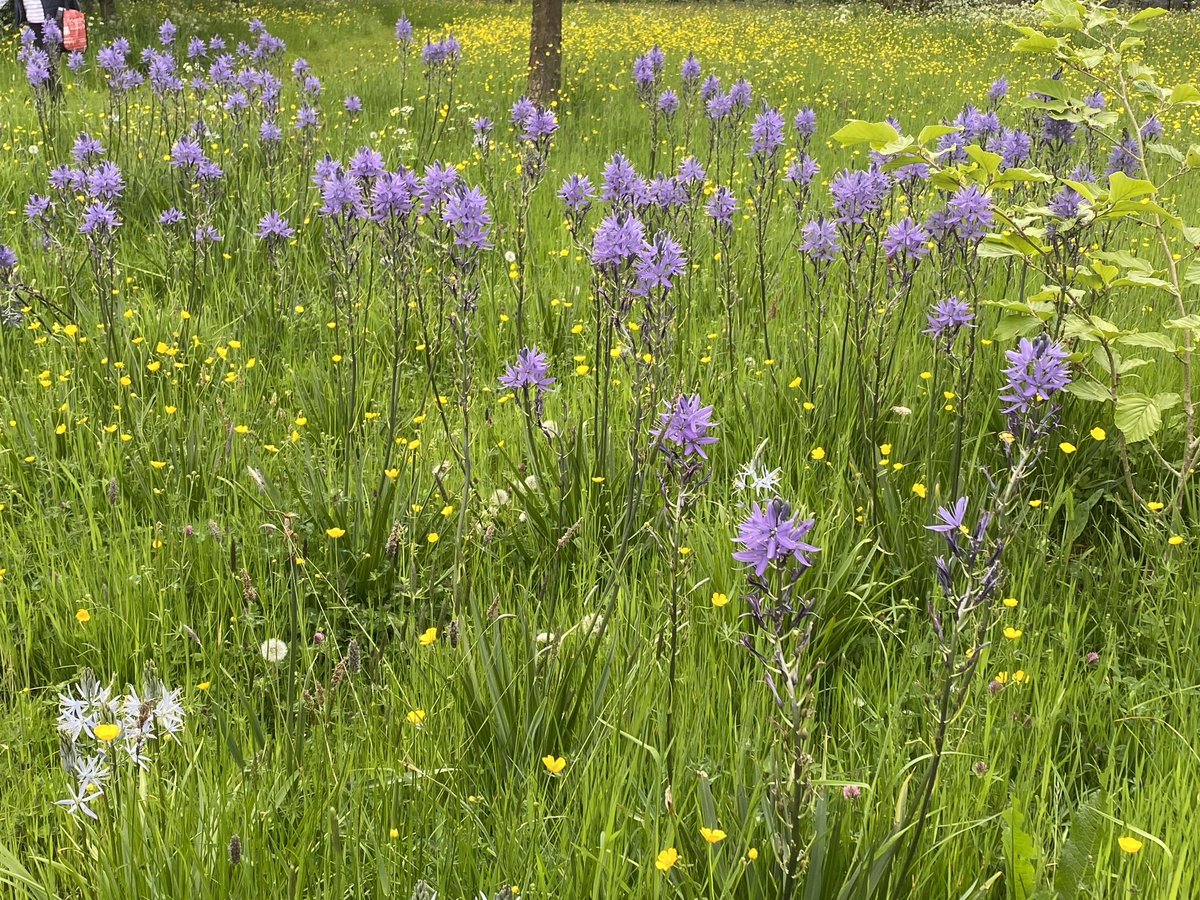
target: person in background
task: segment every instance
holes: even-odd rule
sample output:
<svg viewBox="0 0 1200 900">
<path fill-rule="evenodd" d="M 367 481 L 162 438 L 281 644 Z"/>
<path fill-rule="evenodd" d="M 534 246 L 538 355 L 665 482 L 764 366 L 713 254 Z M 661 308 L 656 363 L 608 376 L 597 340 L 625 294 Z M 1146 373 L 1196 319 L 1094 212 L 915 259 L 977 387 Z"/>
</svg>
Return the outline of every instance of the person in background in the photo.
<svg viewBox="0 0 1200 900">
<path fill-rule="evenodd" d="M 58 60 L 61 47 L 47 47 L 46 22 L 56 22 L 61 9 L 78 9 L 77 0 L 12 0 L 15 23 L 19 28 L 23 25 L 27 27 L 34 33 L 38 47 L 47 51 L 52 62 L 51 77 L 51 89 L 57 94 L 61 89 L 61 83 L 57 65 L 52 65 Z"/>
</svg>

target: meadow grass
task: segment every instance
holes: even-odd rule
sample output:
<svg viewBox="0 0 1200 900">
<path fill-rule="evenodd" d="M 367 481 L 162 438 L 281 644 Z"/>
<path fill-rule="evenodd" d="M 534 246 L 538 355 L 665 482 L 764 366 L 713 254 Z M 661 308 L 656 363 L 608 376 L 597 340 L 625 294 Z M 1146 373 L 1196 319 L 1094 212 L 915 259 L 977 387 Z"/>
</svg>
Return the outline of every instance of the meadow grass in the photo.
<svg viewBox="0 0 1200 900">
<path fill-rule="evenodd" d="M 741 647 L 752 586 L 730 552 L 747 503 L 733 477 L 755 455 L 781 472 L 777 492 L 814 519 L 815 563 L 800 585 L 813 608 L 804 674 L 811 689 L 802 896 L 832 897 L 910 811 L 930 761 L 941 663 L 929 615 L 938 542 L 924 527 L 959 494 L 980 498 L 1004 460 L 998 393 L 1008 340 L 992 339 L 998 315 L 983 302 L 1023 299 L 1022 267 L 1000 262 L 980 280 L 975 402 L 966 416 L 924 327 L 927 304 L 965 286 L 960 273 L 924 277 L 892 339 L 900 351 L 871 441 L 860 391 L 833 398 L 837 352 L 814 371 L 796 224 L 784 207 L 771 222 L 770 359 L 761 351 L 748 165 L 724 178 L 742 201 L 724 255 L 702 225 L 670 328 L 669 383 L 713 405 L 718 440 L 688 516 L 671 520 L 671 477 L 652 453 L 642 502 L 631 503 L 641 449 L 628 439 L 645 385 L 632 343 L 614 357 L 602 343 L 587 249 L 567 232 L 555 190 L 569 172 L 599 173 L 616 149 L 640 168 L 684 158 L 679 132 L 654 141 L 628 75 L 635 56 L 658 43 L 673 77 L 689 51 L 726 84 L 743 75 L 789 119 L 805 103 L 816 109 L 822 179 L 867 157 L 829 138 L 845 120 L 896 117 L 913 128 L 954 115 L 1006 75 L 1019 96 L 1046 73 L 1043 60 L 1011 53 L 1010 9 L 898 14 L 866 6 L 569 4 L 559 133 L 520 235 L 517 163 L 507 112 L 522 90 L 529 23 L 524 4 L 417 3 L 141 6 L 121 28 L 139 51 L 169 11 L 181 35 L 244 37 L 257 16 L 322 78 L 324 127 L 307 155 L 290 135 L 281 162 L 268 166 L 220 112 L 206 148 L 228 179 L 211 220 L 224 238 L 206 259 L 164 237 L 157 215 L 185 195 L 143 94 L 127 113 L 134 136 L 112 147 L 103 80 L 94 67 L 69 77 L 60 133 L 46 143 L 11 39 L 0 63 L 0 242 L 18 251 L 20 280 L 38 293 L 18 327 L 0 329 L 0 709 L 0 893 L 32 898 L 418 896 L 421 881 L 445 898 L 495 896 L 506 884 L 526 897 L 778 897 L 788 845 L 779 785 L 791 743 L 756 658 Z M 1003 556 L 1006 582 L 970 694 L 951 723 L 923 842 L 897 897 L 1195 897 L 1200 839 L 1190 810 L 1200 786 L 1194 498 L 1152 513 L 1126 496 L 1111 413 L 1068 399 L 1050 450 L 1024 488 L 1025 513 Z M 458 287 L 425 255 L 409 293 L 386 278 L 395 261 L 365 252 L 355 294 L 339 303 L 311 167 L 326 151 L 342 160 L 369 144 L 393 167 L 448 160 L 490 197 L 495 248 L 483 261 L 469 359 L 459 358 L 446 309 Z M 180 694 L 187 721 L 179 740 L 156 740 L 148 770 L 114 772 L 92 820 L 55 806 L 72 785 L 58 758 L 57 701 L 87 667 L 121 689 L 151 668 Z M 82 130 L 103 138 L 125 173 L 111 328 L 84 251 L 42 251 L 22 209 Z M 522 345 L 515 334 L 519 281 L 503 254 L 527 242 L 525 342 L 547 352 L 558 385 L 544 400 L 549 429 L 527 428 L 519 400 L 496 382 Z M 402 95 L 392 27 L 406 13 L 421 40 L 452 28 L 465 53 L 446 109 L 431 104 L 416 60 Z M 1158 21 L 1146 55 L 1169 84 L 1194 72 L 1198 18 L 1175 13 Z M 297 229 L 276 266 L 253 235 L 258 219 L 278 207 Z M 1145 444 L 1132 457 L 1142 498 L 1169 501 Z M 1132 291 L 1123 321 L 1158 321 L 1155 295 Z M 490 158 L 472 146 L 471 117 L 498 122 Z M 835 282 L 826 289 L 830 334 L 838 334 L 848 295 Z M 1155 257 L 1141 232 L 1113 232 L 1114 246 Z M 1172 185 L 1172 208 L 1195 215 L 1200 192 Z M 730 329 L 721 294 L 729 259 L 738 308 Z M 1195 118 L 1183 107 L 1166 131 L 1195 140 Z M 300 100 L 289 83 L 280 120 L 287 131 Z M 604 433 L 593 398 L 611 398 L 612 429 Z M 1172 384 L 1156 365 L 1143 378 L 1149 393 Z M 283 660 L 265 659 L 268 638 L 288 644 Z M 356 119 L 341 108 L 352 93 L 364 104 Z M 96 27 L 91 52 L 119 32 Z"/>
</svg>

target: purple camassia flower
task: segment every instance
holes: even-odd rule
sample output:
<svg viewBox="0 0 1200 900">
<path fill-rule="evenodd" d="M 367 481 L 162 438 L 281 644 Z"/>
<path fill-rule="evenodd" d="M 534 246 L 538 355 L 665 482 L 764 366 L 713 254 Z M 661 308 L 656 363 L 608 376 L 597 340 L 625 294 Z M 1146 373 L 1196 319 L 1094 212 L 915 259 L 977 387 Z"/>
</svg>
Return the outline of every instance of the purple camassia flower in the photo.
<svg viewBox="0 0 1200 900">
<path fill-rule="evenodd" d="M 362 112 L 362 100 L 356 95 L 350 95 L 345 98 L 344 103 L 344 108 L 350 115 L 354 116 Z"/>
<path fill-rule="evenodd" d="M 307 60 L 301 57 L 295 60 L 291 68 L 292 75 L 296 80 L 301 81 L 311 71 L 311 67 Z"/>
<path fill-rule="evenodd" d="M 319 78 L 313 75 L 309 75 L 304 78 L 302 90 L 305 95 L 311 98 L 316 98 L 321 96 L 323 92 L 323 86 Z"/>
<path fill-rule="evenodd" d="M 160 216 L 158 221 L 161 226 L 169 228 L 182 224 L 185 220 L 184 214 L 176 208 L 172 207 L 164 211 Z"/>
<path fill-rule="evenodd" d="M 992 225 L 994 218 L 991 199 L 975 185 L 969 185 L 955 193 L 947 203 L 946 224 L 961 239 L 968 242 L 980 240 Z"/>
<path fill-rule="evenodd" d="M 300 107 L 296 114 L 295 123 L 295 128 L 302 131 L 316 129 L 318 125 L 318 112 L 315 108 L 306 105 Z"/>
<path fill-rule="evenodd" d="M 701 73 L 701 65 L 699 61 L 693 53 L 689 53 L 681 68 L 681 78 L 687 87 L 692 87 L 699 80 Z"/>
<path fill-rule="evenodd" d="M 24 209 L 27 220 L 31 222 L 35 222 L 48 217 L 54 208 L 53 201 L 49 197 L 38 195 L 31 195 Z"/>
<path fill-rule="evenodd" d="M 207 46 L 203 39 L 194 36 L 189 42 L 187 50 L 187 59 L 192 60 L 202 58 L 207 54 Z"/>
<path fill-rule="evenodd" d="M 527 143 L 540 143 L 554 135 L 559 127 L 555 114 L 549 110 L 536 110 L 524 124 L 524 128 L 520 138 Z"/>
<path fill-rule="evenodd" d="M 752 99 L 752 94 L 751 85 L 746 79 L 742 78 L 737 81 L 730 89 L 729 96 L 733 106 L 743 110 L 750 107 Z"/>
<path fill-rule="evenodd" d="M 71 154 L 76 163 L 80 165 L 85 165 L 93 158 L 104 154 L 104 148 L 99 140 L 85 133 L 81 133 L 77 138 L 72 148 Z"/>
<path fill-rule="evenodd" d="M 749 156 L 764 159 L 774 156 L 782 146 L 784 141 L 784 119 L 777 109 L 771 108 L 765 108 L 756 119 L 751 128 L 752 143 Z"/>
<path fill-rule="evenodd" d="M 432 211 L 440 208 L 450 197 L 452 190 L 458 183 L 459 177 L 456 168 L 451 164 L 436 162 L 426 167 L 425 176 L 420 182 L 419 195 L 422 201 L 421 215 L 427 215 Z"/>
<path fill-rule="evenodd" d="M 738 207 L 736 199 L 732 191 L 724 187 L 718 187 L 706 205 L 706 213 L 716 223 L 727 229 L 732 228 L 732 218 Z"/>
<path fill-rule="evenodd" d="M 888 260 L 893 261 L 899 258 L 916 263 L 928 255 L 930 235 L 921 225 L 910 218 L 905 218 L 890 226 L 882 243 Z"/>
<path fill-rule="evenodd" d="M 632 72 L 634 84 L 638 95 L 644 99 L 652 95 L 658 81 L 659 73 L 655 68 L 649 54 L 635 58 Z"/>
<path fill-rule="evenodd" d="M 34 50 L 27 56 L 26 69 L 26 74 L 29 84 L 34 88 L 40 88 L 49 82 L 51 71 L 49 58 L 45 52 L 40 50 Z"/>
<path fill-rule="evenodd" d="M 1083 208 L 1084 199 L 1079 193 L 1069 186 L 1065 186 L 1053 196 L 1047 207 L 1053 215 L 1062 219 L 1073 219 L 1079 216 Z"/>
<path fill-rule="evenodd" d="M 1000 102 L 1005 99 L 1009 91 L 1009 84 L 1006 78 L 1001 77 L 992 84 L 987 94 L 987 99 L 990 105 L 994 107 L 999 105 Z"/>
<path fill-rule="evenodd" d="M 374 213 L 373 218 L 377 223 L 389 218 L 407 218 L 415 211 L 420 184 L 415 174 L 401 167 L 395 174 L 385 173 L 376 179 L 372 187 L 371 203 Z"/>
<path fill-rule="evenodd" d="M 954 296 L 950 296 L 934 305 L 927 317 L 928 327 L 922 333 L 931 335 L 936 340 L 945 340 L 947 344 L 951 343 L 963 327 L 971 327 L 975 317 L 968 303 Z"/>
<path fill-rule="evenodd" d="M 604 169 L 601 193 L 601 199 L 616 206 L 638 206 L 643 202 L 646 190 L 645 184 L 632 165 L 621 153 L 616 152 Z"/>
<path fill-rule="evenodd" d="M 188 138 L 181 138 L 172 146 L 170 154 L 170 164 L 172 168 L 181 169 L 198 169 L 201 164 L 208 160 L 198 142 Z"/>
<path fill-rule="evenodd" d="M 702 84 L 701 89 L 701 99 L 706 102 L 721 93 L 721 86 L 719 78 L 715 75 L 709 75 Z"/>
<path fill-rule="evenodd" d="M 273 120 L 267 119 L 262 122 L 259 131 L 260 140 L 264 143 L 271 144 L 278 143 L 282 140 L 283 132 L 279 125 Z"/>
<path fill-rule="evenodd" d="M 637 283 L 634 289 L 635 295 L 644 296 L 657 287 L 669 291 L 673 285 L 672 279 L 684 273 L 686 269 L 686 260 L 679 244 L 666 234 L 660 234 L 654 238 L 653 244 L 644 246 L 639 254 L 635 268 Z"/>
<path fill-rule="evenodd" d="M 401 17 L 397 22 L 395 28 L 395 38 L 397 42 L 406 47 L 410 46 L 414 43 L 412 22 L 406 17 Z"/>
<path fill-rule="evenodd" d="M 687 186 L 700 185 L 706 180 L 706 174 L 704 169 L 695 157 L 689 156 L 681 162 L 679 170 L 678 179 L 680 183 Z"/>
<path fill-rule="evenodd" d="M 666 117 L 672 117 L 677 111 L 679 107 L 679 98 L 674 90 L 666 89 L 659 97 L 657 103 L 658 110 Z"/>
<path fill-rule="evenodd" d="M 87 181 L 87 177 L 83 171 L 66 165 L 60 165 L 51 170 L 48 180 L 51 187 L 61 194 L 83 190 Z"/>
<path fill-rule="evenodd" d="M 533 347 L 527 347 L 518 352 L 516 362 L 507 366 L 505 373 L 498 379 L 501 385 L 512 390 L 534 388 L 538 390 L 547 390 L 556 383 L 554 378 L 549 375 L 549 366 L 546 354 Z"/>
<path fill-rule="evenodd" d="M 699 394 L 689 395 L 681 394 L 667 410 L 660 414 L 661 427 L 657 435 L 664 441 L 680 448 L 683 456 L 698 456 L 703 459 L 708 459 L 704 448 L 717 443 L 717 438 L 709 432 L 717 425 L 711 421 L 713 406 L 703 406 Z"/>
<path fill-rule="evenodd" d="M 435 69 L 440 67 L 451 68 L 461 59 L 461 46 L 452 34 L 445 39 L 437 42 L 428 41 L 422 49 L 421 58 L 424 65 L 430 69 Z"/>
<path fill-rule="evenodd" d="M 68 68 L 74 73 L 80 73 L 86 68 L 87 62 L 86 57 L 81 51 L 71 51 L 68 56 Z"/>
<path fill-rule="evenodd" d="M 1106 175 L 1110 176 L 1120 171 L 1130 177 L 1136 177 L 1140 172 L 1139 150 L 1136 139 L 1126 132 L 1110 153 L 1106 170 Z"/>
<path fill-rule="evenodd" d="M 1001 133 L 995 149 L 1001 154 L 1001 168 L 1008 169 L 1018 167 L 1028 161 L 1032 148 L 1032 138 L 1024 131 L 1004 129 Z"/>
<path fill-rule="evenodd" d="M 878 214 L 890 189 L 889 177 L 882 172 L 870 170 L 845 170 L 836 175 L 830 187 L 836 219 L 839 225 L 850 227 L 865 224 L 868 217 Z"/>
<path fill-rule="evenodd" d="M 1092 110 L 1101 111 L 1107 108 L 1107 100 L 1102 92 L 1097 91 L 1085 99 L 1085 106 Z"/>
<path fill-rule="evenodd" d="M 648 246 L 644 236 L 644 226 L 637 217 L 626 213 L 618 213 L 604 218 L 594 233 L 591 260 L 594 265 L 602 269 L 614 269 L 630 262 L 642 254 Z"/>
<path fill-rule="evenodd" d="M 477 117 L 471 121 L 472 130 L 474 135 L 473 142 L 476 147 L 483 148 L 488 146 L 489 139 L 494 129 L 494 124 L 488 117 Z"/>
<path fill-rule="evenodd" d="M 222 54 L 216 58 L 210 66 L 208 72 L 209 79 L 213 85 L 226 86 L 233 83 L 236 73 L 236 62 L 230 54 Z"/>
<path fill-rule="evenodd" d="M 1164 134 L 1164 129 L 1162 124 L 1157 115 L 1151 115 L 1141 127 L 1140 133 L 1143 140 L 1148 142 L 1158 140 L 1162 138 Z"/>
<path fill-rule="evenodd" d="M 120 198 L 125 188 L 125 184 L 119 167 L 114 163 L 106 161 L 87 172 L 86 181 L 86 189 L 88 196 L 94 199 L 116 200 Z"/>
<path fill-rule="evenodd" d="M 479 251 L 491 248 L 489 229 L 491 218 L 487 208 L 487 198 L 477 186 L 468 190 L 456 190 L 447 202 L 443 216 L 454 235 L 454 245 L 472 251 Z"/>
<path fill-rule="evenodd" d="M 647 187 L 647 200 L 649 205 L 661 209 L 669 209 L 685 206 L 689 199 L 687 188 L 676 178 L 668 176 L 658 176 L 650 181 Z"/>
<path fill-rule="evenodd" d="M 382 155 L 370 147 L 361 147 L 351 158 L 348 168 L 349 174 L 353 177 L 363 181 L 370 181 L 380 176 L 386 172 L 386 168 Z"/>
<path fill-rule="evenodd" d="M 806 107 L 800 110 L 793 119 L 793 127 L 804 143 L 806 143 L 812 138 L 816 131 L 817 124 L 815 111 L 810 108 Z"/>
<path fill-rule="evenodd" d="M 79 229 L 81 234 L 90 235 L 105 235 L 110 234 L 122 225 L 116 211 L 108 203 L 98 200 L 92 202 L 84 211 L 83 220 Z"/>
<path fill-rule="evenodd" d="M 1032 340 L 1022 338 L 1017 349 L 1005 352 L 1010 365 L 1003 371 L 1007 379 L 999 398 L 1009 405 L 1002 411 L 1008 414 L 1026 412 L 1036 404 L 1046 401 L 1067 387 L 1071 382 L 1067 350 L 1044 334 Z"/>
<path fill-rule="evenodd" d="M 523 128 L 531 117 L 537 112 L 537 106 L 528 97 L 522 96 L 513 105 L 511 109 L 511 120 L 514 126 L 518 128 Z"/>
<path fill-rule="evenodd" d="M 574 213 L 582 213 L 589 209 L 595 197 L 595 191 L 586 175 L 572 174 L 564 182 L 558 193 L 559 197 L 567 209 Z"/>
<path fill-rule="evenodd" d="M 230 95 L 227 99 L 224 105 L 225 112 L 237 112 L 244 111 L 249 108 L 249 99 L 243 91 L 237 91 Z"/>
<path fill-rule="evenodd" d="M 214 227 L 210 225 L 197 226 L 193 236 L 196 245 L 221 243 L 222 239 L 220 232 Z"/>
<path fill-rule="evenodd" d="M 289 240 L 295 236 L 295 229 L 291 227 L 286 219 L 277 211 L 271 211 L 259 221 L 256 234 L 257 238 L 269 244 Z"/>
<path fill-rule="evenodd" d="M 6 276 L 18 265 L 18 259 L 14 251 L 9 247 L 5 245 L 0 245 L 0 275 Z"/>
<path fill-rule="evenodd" d="M 937 511 L 937 516 L 941 521 L 937 524 L 926 526 L 927 530 L 944 535 L 951 544 L 955 543 L 958 535 L 965 535 L 970 533 L 965 524 L 965 520 L 969 501 L 968 497 L 960 497 L 952 507 L 940 507 Z"/>
<path fill-rule="evenodd" d="M 720 121 L 732 113 L 733 103 L 731 95 L 725 94 L 716 94 L 706 102 L 706 112 L 710 120 L 715 122 Z"/>
<path fill-rule="evenodd" d="M 1077 125 L 1072 122 L 1047 115 L 1043 125 L 1043 137 L 1047 142 L 1067 145 L 1074 142 Z"/>
<path fill-rule="evenodd" d="M 323 202 L 320 211 L 322 215 L 333 218 L 365 219 L 367 214 L 360 185 L 357 179 L 339 170 L 326 178 L 320 187 Z"/>
<path fill-rule="evenodd" d="M 733 553 L 733 558 L 750 566 L 758 577 L 763 577 L 770 566 L 785 567 L 791 560 L 805 568 L 811 567 L 812 563 L 807 554 L 819 552 L 819 548 L 802 541 L 815 525 L 815 519 L 800 521 L 792 516 L 790 506 L 781 500 L 775 498 L 764 507 L 755 502 L 748 518 L 739 525 L 739 533 L 736 540 L 744 549 Z"/>
<path fill-rule="evenodd" d="M 208 48 L 210 52 L 220 52 L 226 50 L 226 42 L 219 34 L 211 38 L 208 44 Z"/>
<path fill-rule="evenodd" d="M 177 33 L 177 27 L 168 19 L 163 22 L 159 28 L 158 33 L 160 43 L 164 46 L 170 46 L 174 44 Z"/>
<path fill-rule="evenodd" d="M 799 248 L 800 252 L 814 263 L 830 263 L 836 258 L 840 251 L 839 237 L 834 223 L 826 219 L 818 219 L 805 224 L 802 230 L 802 238 Z"/>
<path fill-rule="evenodd" d="M 314 168 L 313 183 L 318 189 L 322 188 L 328 179 L 342 172 L 342 165 L 327 153 L 322 159 L 317 162 Z"/>
</svg>

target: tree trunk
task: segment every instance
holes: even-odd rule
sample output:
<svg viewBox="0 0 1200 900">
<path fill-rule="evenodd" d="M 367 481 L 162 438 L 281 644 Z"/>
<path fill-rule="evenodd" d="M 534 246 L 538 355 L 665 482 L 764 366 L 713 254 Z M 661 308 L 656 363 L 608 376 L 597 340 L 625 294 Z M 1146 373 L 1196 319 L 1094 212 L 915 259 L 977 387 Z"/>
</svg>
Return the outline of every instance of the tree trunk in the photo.
<svg viewBox="0 0 1200 900">
<path fill-rule="evenodd" d="M 529 66 L 528 93 L 531 99 L 540 104 L 546 104 L 557 97 L 561 84 L 562 0 L 533 0 Z"/>
</svg>

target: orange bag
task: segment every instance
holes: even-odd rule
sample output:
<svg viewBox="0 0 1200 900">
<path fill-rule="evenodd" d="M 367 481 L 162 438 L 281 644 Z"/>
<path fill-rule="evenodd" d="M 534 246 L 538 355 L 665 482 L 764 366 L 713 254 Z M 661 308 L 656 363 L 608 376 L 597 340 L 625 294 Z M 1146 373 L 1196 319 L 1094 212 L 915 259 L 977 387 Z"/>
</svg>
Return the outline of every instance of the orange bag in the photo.
<svg viewBox="0 0 1200 900">
<path fill-rule="evenodd" d="M 60 27 L 63 37 L 63 50 L 70 52 L 84 52 L 87 48 L 87 31 L 85 15 L 79 10 L 66 9 L 60 13 Z"/>
</svg>

